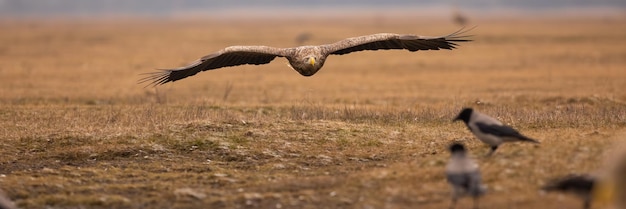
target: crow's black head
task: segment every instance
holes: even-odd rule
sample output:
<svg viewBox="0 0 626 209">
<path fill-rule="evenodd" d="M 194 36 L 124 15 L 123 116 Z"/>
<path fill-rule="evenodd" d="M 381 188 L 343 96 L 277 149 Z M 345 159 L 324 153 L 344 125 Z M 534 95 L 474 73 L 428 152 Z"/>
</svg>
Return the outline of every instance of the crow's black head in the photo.
<svg viewBox="0 0 626 209">
<path fill-rule="evenodd" d="M 468 123 L 471 116 L 473 112 L 473 109 L 471 108 L 464 108 L 459 114 L 453 121 L 461 120 L 465 122 L 466 123 Z"/>
<path fill-rule="evenodd" d="M 454 144 L 450 145 L 449 149 L 451 153 L 465 152 L 465 148 L 462 144 L 458 143 L 452 143 Z"/>
</svg>

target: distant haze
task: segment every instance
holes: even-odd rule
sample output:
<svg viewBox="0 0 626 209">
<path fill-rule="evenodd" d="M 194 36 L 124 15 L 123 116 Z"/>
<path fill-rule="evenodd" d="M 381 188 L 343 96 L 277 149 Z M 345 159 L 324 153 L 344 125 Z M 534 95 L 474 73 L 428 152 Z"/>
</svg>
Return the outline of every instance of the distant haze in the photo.
<svg viewBox="0 0 626 209">
<path fill-rule="evenodd" d="M 608 9 L 619 14 L 626 14 L 626 1 L 622 0 L 466 0 L 446 1 L 424 0 L 417 1 L 413 0 L 388 0 L 384 1 L 366 0 L 346 0 L 342 1 L 330 0 L 244 0 L 119 0 L 0 0 L 0 17 L 48 17 L 52 16 L 65 17 L 81 16 L 82 17 L 123 15 L 128 16 L 173 16 L 189 14 L 222 15 L 227 11 L 248 11 L 258 14 L 266 13 L 275 15 L 275 11 L 290 11 L 294 10 L 301 11 L 341 11 L 345 9 L 367 9 L 375 11 L 396 8 L 412 9 L 416 10 L 432 8 L 452 8 L 460 10 L 495 12 L 499 10 L 514 11 L 546 12 L 555 11 L 600 11 L 604 9 Z"/>
</svg>

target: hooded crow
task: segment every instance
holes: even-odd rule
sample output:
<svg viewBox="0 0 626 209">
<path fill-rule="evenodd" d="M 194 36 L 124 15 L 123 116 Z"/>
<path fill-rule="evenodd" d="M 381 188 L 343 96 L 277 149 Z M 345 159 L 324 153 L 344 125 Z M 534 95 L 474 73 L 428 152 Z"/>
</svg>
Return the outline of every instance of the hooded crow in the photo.
<svg viewBox="0 0 626 209">
<path fill-rule="evenodd" d="M 476 111 L 471 108 L 464 108 L 453 121 L 462 120 L 473 134 L 481 141 L 491 146 L 491 150 L 488 155 L 493 154 L 501 143 L 506 142 L 523 141 L 535 143 L 539 143 L 538 141 L 525 136 L 521 134 L 516 130 L 508 126 L 504 125 L 496 119 Z"/>
<path fill-rule="evenodd" d="M 453 190 L 452 195 L 452 200 L 450 208 L 455 208 L 458 198 L 468 195 L 474 197 L 474 208 L 478 208 L 478 198 L 486 192 L 486 188 L 481 183 L 481 175 L 477 164 L 469 157 L 468 157 L 465 149 L 463 145 L 458 143 L 454 143 L 449 148 L 451 153 L 451 157 L 446 167 L 446 175 L 448 183 L 452 186 Z"/>
<path fill-rule="evenodd" d="M 592 196 L 592 192 L 594 188 L 597 183 L 597 179 L 592 176 L 588 175 L 569 175 L 564 177 L 552 180 L 541 189 L 548 192 L 558 191 L 561 192 L 567 192 L 572 193 L 578 196 L 583 199 L 584 203 L 583 208 L 585 209 L 589 209 L 591 205 Z"/>
</svg>

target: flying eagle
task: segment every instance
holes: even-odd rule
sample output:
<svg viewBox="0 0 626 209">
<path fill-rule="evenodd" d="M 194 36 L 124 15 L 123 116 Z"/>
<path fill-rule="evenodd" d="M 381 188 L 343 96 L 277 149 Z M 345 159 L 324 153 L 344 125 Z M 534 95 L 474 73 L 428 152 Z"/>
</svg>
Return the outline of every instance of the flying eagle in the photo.
<svg viewBox="0 0 626 209">
<path fill-rule="evenodd" d="M 140 80 L 139 83 L 149 82 L 149 85 L 161 85 L 169 82 L 173 82 L 196 74 L 202 71 L 211 70 L 221 68 L 248 64 L 259 65 L 268 63 L 277 57 L 284 57 L 288 60 L 291 67 L 304 76 L 312 76 L 322 67 L 326 59 L 330 55 L 341 55 L 364 50 L 376 50 L 405 49 L 411 52 L 421 50 L 426 50 L 453 49 L 458 45 L 454 42 L 463 42 L 470 41 L 464 33 L 470 31 L 461 29 L 447 36 L 432 37 L 407 34 L 402 34 L 382 33 L 349 38 L 330 44 L 314 46 L 302 46 L 290 48 L 278 48 L 266 46 L 230 46 L 214 53 L 205 56 L 187 66 L 173 69 L 164 69 L 157 72 L 150 73 L 146 73 L 148 76 Z"/>
</svg>

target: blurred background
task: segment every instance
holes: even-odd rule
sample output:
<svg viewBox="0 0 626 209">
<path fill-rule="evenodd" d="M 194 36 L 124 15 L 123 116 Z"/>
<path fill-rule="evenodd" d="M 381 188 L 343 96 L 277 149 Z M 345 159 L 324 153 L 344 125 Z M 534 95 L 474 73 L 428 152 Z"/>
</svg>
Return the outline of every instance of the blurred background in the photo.
<svg viewBox="0 0 626 209">
<path fill-rule="evenodd" d="M 0 100 L 11 103 L 24 100 L 46 101 L 59 98 L 80 103 L 92 101 L 122 101 L 126 103 L 143 103 L 160 94 L 167 95 L 168 101 L 182 102 L 200 100 L 274 104 L 305 100 L 339 104 L 369 101 L 374 104 L 397 100 L 410 106 L 436 97 L 435 101 L 448 101 L 452 91 L 469 98 L 484 97 L 472 93 L 497 89 L 500 95 L 549 93 L 553 96 L 576 87 L 581 87 L 580 95 L 596 92 L 592 87 L 614 84 L 603 80 L 584 88 L 590 68 L 598 77 L 605 73 L 612 77 L 614 72 L 621 67 L 622 49 L 615 44 L 623 39 L 623 21 L 626 17 L 626 0 L 530 0 L 526 1 L 504 0 L 473 0 L 423 1 L 393 0 L 389 1 L 357 0 L 336 1 L 320 0 L 201 1 L 197 0 L 0 0 L 0 29 L 8 32 L 0 35 L 0 76 L 5 81 L 0 83 Z M 333 56 L 318 75 L 304 79 L 290 71 L 281 59 L 263 66 L 241 66 L 226 70 L 218 70 L 160 88 L 158 92 L 136 84 L 142 74 L 160 68 L 170 68 L 185 65 L 201 56 L 231 45 L 261 45 L 285 47 L 331 43 L 347 37 L 384 32 L 414 34 L 430 36 L 445 35 L 457 30 L 462 26 L 479 27 L 471 32 L 475 41 L 452 52 L 422 53 L 418 56 L 401 51 L 373 52 L 347 56 Z M 465 74 L 492 69 L 494 78 L 484 78 L 490 84 L 482 90 L 474 89 L 469 92 L 463 81 Z M 550 91 L 537 91 L 511 87 L 511 83 L 502 79 L 511 72 L 511 80 L 523 83 L 519 76 L 535 81 L 536 85 L 549 85 Z M 366 88 L 358 83 L 344 83 L 341 76 L 362 76 L 360 82 L 373 84 Z M 580 75 L 581 83 L 575 83 L 565 75 Z M 411 76 L 389 76 L 387 69 L 406 74 Z M 285 92 L 260 90 L 270 88 L 272 82 L 276 89 L 290 89 Z M 195 93 L 194 89 L 205 89 L 202 94 Z M 418 95 L 429 90 L 433 95 Z M 554 78 L 565 79 L 567 85 Z M 582 67 L 592 63 L 594 68 Z M 371 63 L 372 58 L 382 62 Z"/>
<path fill-rule="evenodd" d="M 510 0 L 470 0 L 462 1 L 458 0 L 450 1 L 420 0 L 392 0 L 388 1 L 368 0 L 347 0 L 339 2 L 332 0 L 271 0 L 251 1 L 235 0 L 231 1 L 211 0 L 111 0 L 107 1 L 89 0 L 0 0 L 0 15 L 4 17 L 21 18 L 52 17 L 104 17 L 127 16 L 161 17 L 182 16 L 229 16 L 252 15 L 283 15 L 287 14 L 314 15 L 324 15 L 369 10 L 373 12 L 387 12 L 391 10 L 397 12 L 407 12 L 427 14 L 447 14 L 442 12 L 453 10 L 462 10 L 476 15 L 530 13 L 535 14 L 539 13 L 552 14 L 558 13 L 574 15 L 589 14 L 616 15 L 625 15 L 626 1 L 620 0 L 549 0 L 528 0 L 524 1 Z"/>
<path fill-rule="evenodd" d="M 169 0 L 0 0 L 0 188 L 22 208 L 416 208 L 443 208 L 449 206 L 449 190 L 443 170 L 448 158 L 447 145 L 453 141 L 463 141 L 476 157 L 484 155 L 487 148 L 460 124 L 450 122 L 462 107 L 475 107 L 541 141 L 541 147 L 518 144 L 500 148 L 496 159 L 480 158 L 481 171 L 490 191 L 480 208 L 579 208 L 581 202 L 537 192 L 548 179 L 573 173 L 590 173 L 602 168 L 603 155 L 626 135 L 626 0 L 450 0 L 446 1 L 372 0 Z M 232 45 L 259 45 L 286 47 L 332 43 L 345 38 L 383 32 L 437 36 L 453 33 L 466 25 L 473 41 L 461 43 L 456 50 L 407 52 L 402 50 L 372 51 L 330 57 L 316 76 L 304 77 L 292 70 L 282 58 L 260 66 L 247 65 L 204 72 L 184 80 L 152 88 L 137 83 L 147 72 L 183 66 L 200 57 Z"/>
</svg>

